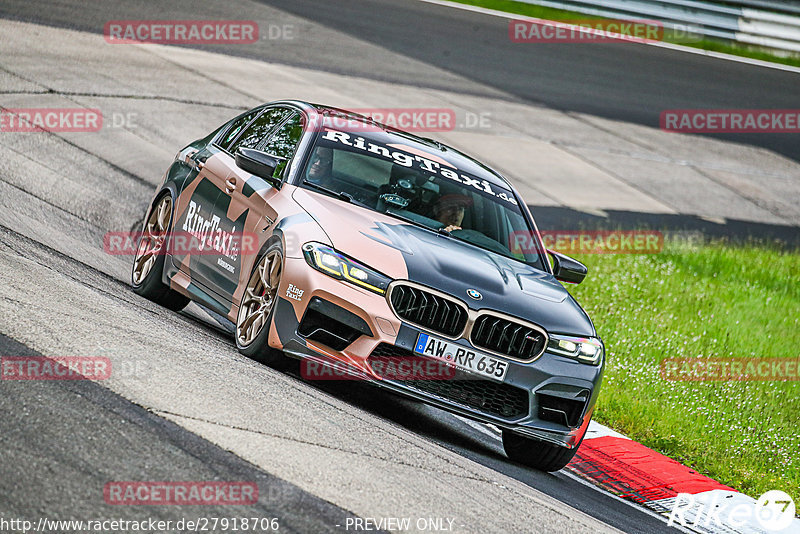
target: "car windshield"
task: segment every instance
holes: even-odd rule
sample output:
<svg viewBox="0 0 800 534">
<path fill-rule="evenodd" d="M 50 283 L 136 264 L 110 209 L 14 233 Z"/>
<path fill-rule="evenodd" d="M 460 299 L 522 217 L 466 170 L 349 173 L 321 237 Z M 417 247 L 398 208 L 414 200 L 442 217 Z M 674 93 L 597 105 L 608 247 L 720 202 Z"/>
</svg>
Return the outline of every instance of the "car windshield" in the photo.
<svg viewBox="0 0 800 534">
<path fill-rule="evenodd" d="M 446 233 L 454 238 L 541 269 L 541 258 L 536 247 L 525 246 L 533 235 L 513 193 L 509 189 L 457 168 L 436 154 L 436 150 L 425 151 L 415 142 L 407 141 L 398 135 L 379 132 L 371 135 L 326 129 L 318 137 L 302 173 L 303 186 L 432 230 Z"/>
</svg>

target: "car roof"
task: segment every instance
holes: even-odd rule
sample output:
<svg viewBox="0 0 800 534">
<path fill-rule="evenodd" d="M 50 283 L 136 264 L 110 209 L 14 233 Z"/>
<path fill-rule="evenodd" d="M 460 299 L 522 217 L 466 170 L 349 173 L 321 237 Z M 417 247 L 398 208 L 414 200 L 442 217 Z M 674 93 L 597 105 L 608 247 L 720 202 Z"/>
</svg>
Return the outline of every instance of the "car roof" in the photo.
<svg viewBox="0 0 800 534">
<path fill-rule="evenodd" d="M 389 136 L 396 136 L 398 141 L 412 146 L 426 152 L 430 152 L 452 164 L 456 168 L 486 180 L 493 184 L 509 189 L 513 189 L 509 181 L 493 169 L 458 150 L 433 139 L 423 137 L 380 123 L 369 117 L 359 113 L 339 108 L 302 101 L 286 101 L 274 102 L 266 105 L 289 104 L 298 107 L 307 112 L 315 112 L 323 115 L 359 121 L 373 128 L 377 128 Z"/>
</svg>

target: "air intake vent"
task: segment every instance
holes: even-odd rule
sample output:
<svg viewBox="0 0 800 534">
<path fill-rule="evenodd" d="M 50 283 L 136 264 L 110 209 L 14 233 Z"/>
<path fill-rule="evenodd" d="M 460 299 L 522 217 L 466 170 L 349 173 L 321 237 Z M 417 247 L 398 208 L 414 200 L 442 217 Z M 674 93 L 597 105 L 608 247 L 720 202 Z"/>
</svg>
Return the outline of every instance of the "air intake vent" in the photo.
<svg viewBox="0 0 800 534">
<path fill-rule="evenodd" d="M 539 357 L 545 349 L 547 337 L 543 330 L 494 315 L 486 313 L 476 319 L 471 332 L 471 341 L 474 346 L 487 349 L 514 359 L 525 361 L 531 361 Z"/>
<path fill-rule="evenodd" d="M 429 330 L 437 332 L 449 337 L 458 337 L 463 332 L 467 322 L 468 316 L 466 308 L 458 302 L 419 288 L 404 284 L 398 284 L 391 287 L 390 300 L 394 312 L 403 320 Z"/>
<path fill-rule="evenodd" d="M 475 411 L 506 419 L 515 419 L 528 415 L 530 406 L 530 398 L 527 390 L 510 385 L 480 378 L 456 369 L 453 378 L 420 380 L 404 380 L 388 379 L 392 382 L 426 395 L 452 402 Z M 411 361 L 415 359 L 427 360 L 406 349 L 381 342 L 367 359 L 370 365 L 384 361 L 388 358 L 405 358 Z M 374 366 L 373 370 L 380 375 L 379 370 L 386 366 Z"/>
<path fill-rule="evenodd" d="M 362 335 L 372 336 L 372 332 L 365 321 L 351 312 L 318 297 L 313 297 L 308 306 L 301 322 L 298 327 L 298 334 L 308 339 L 322 343 L 338 351 L 342 351 L 354 341 Z"/>
<path fill-rule="evenodd" d="M 572 399 L 558 397 L 551 395 L 540 393 L 536 395 L 538 406 L 538 417 L 543 420 L 549 421 L 569 427 L 578 427 L 588 399 L 588 391 L 585 396 Z"/>
</svg>

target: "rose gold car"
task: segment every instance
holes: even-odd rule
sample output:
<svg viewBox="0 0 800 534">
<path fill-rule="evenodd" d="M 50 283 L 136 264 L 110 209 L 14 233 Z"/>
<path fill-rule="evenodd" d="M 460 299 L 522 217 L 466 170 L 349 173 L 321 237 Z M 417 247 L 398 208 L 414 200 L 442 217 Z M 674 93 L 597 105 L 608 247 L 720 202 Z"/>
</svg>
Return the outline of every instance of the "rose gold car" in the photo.
<svg viewBox="0 0 800 534">
<path fill-rule="evenodd" d="M 362 116 L 337 109 L 294 101 L 281 101 L 249 110 L 179 152 L 160 184 L 145 218 L 144 233 L 134 261 L 132 277 L 134 291 L 176 311 L 192 300 L 228 318 L 235 326 L 236 345 L 242 353 L 269 363 L 286 356 L 302 359 L 305 378 L 359 378 L 455 413 L 502 428 L 506 452 L 514 460 L 544 470 L 558 470 L 571 459 L 588 426 L 602 378 L 605 350 L 588 316 L 558 281 L 578 283 L 587 275 L 585 266 L 565 256 L 545 251 L 529 210 L 508 181 L 481 163 L 445 145 L 384 126 Z"/>
</svg>

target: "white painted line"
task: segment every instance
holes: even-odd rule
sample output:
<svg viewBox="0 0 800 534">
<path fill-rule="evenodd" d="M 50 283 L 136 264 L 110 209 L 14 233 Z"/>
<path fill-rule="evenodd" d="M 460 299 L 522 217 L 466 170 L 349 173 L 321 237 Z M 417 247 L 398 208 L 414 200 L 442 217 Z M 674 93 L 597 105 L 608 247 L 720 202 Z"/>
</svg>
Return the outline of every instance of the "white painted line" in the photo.
<svg viewBox="0 0 800 534">
<path fill-rule="evenodd" d="M 583 485 L 591 488 L 604 494 L 609 496 L 617 501 L 637 510 L 645 513 L 665 523 L 668 523 L 668 518 L 654 511 L 635 502 L 624 499 L 596 485 L 576 474 L 570 471 L 568 467 L 558 472 L 576 481 Z M 692 534 L 692 532 L 678 525 L 673 525 L 677 532 L 683 532 L 688 534 Z"/>
<path fill-rule="evenodd" d="M 609 33 L 556 21 L 547 20 L 506 12 L 443 0 L 417 0 L 426 3 L 498 17 L 515 20 L 522 20 L 553 27 L 564 27 L 574 31 L 586 33 L 599 33 L 611 38 L 617 38 L 623 41 L 637 44 L 641 44 L 700 55 L 762 67 L 796 73 L 800 73 L 800 67 L 786 65 L 729 54 L 711 51 L 660 41 L 633 41 L 628 37 L 621 35 L 617 37 Z"/>
<path fill-rule="evenodd" d="M 565 468 L 558 472 L 575 481 L 598 492 L 602 493 L 623 504 L 636 510 L 641 511 L 665 523 L 668 521 L 668 518 L 634 502 L 624 499 L 585 479 Z M 451 413 L 457 419 L 478 431 L 494 439 L 501 440 L 501 430 L 494 425 L 480 423 Z M 607 435 L 616 435 L 623 438 L 630 439 L 620 434 L 615 432 L 609 428 L 592 421 L 587 432 L 591 430 L 594 424 L 596 433 L 607 432 Z M 683 532 L 687 534 L 692 534 L 692 532 L 683 528 L 678 525 L 673 525 L 677 532 Z"/>
<path fill-rule="evenodd" d="M 751 510 L 755 510 L 756 499 L 739 492 L 723 490 L 711 490 L 693 495 L 694 503 L 684 511 L 685 526 L 674 522 L 669 526 L 679 532 L 690 534 L 762 534 L 766 532 L 754 517 L 740 525 L 733 526 L 725 524 L 721 526 L 708 518 L 710 505 L 715 510 L 722 508 L 729 511 L 739 506 L 743 506 Z M 649 502 L 643 505 L 620 497 L 574 472 L 567 467 L 559 473 L 585 486 L 609 496 L 618 502 L 647 514 L 669 525 L 669 514 L 662 511 L 673 509 L 676 498 L 663 499 Z M 494 425 L 480 423 L 457 415 L 450 414 L 472 428 L 495 440 L 501 440 L 501 430 Z M 630 438 L 599 423 L 591 420 L 585 440 L 604 437 Z M 800 532 L 800 520 L 795 519 L 789 527 L 778 532 L 785 534 Z"/>
<path fill-rule="evenodd" d="M 606 437 L 615 437 L 625 439 L 631 439 L 626 436 L 592 420 L 590 423 L 586 433 L 585 440 Z"/>
</svg>

